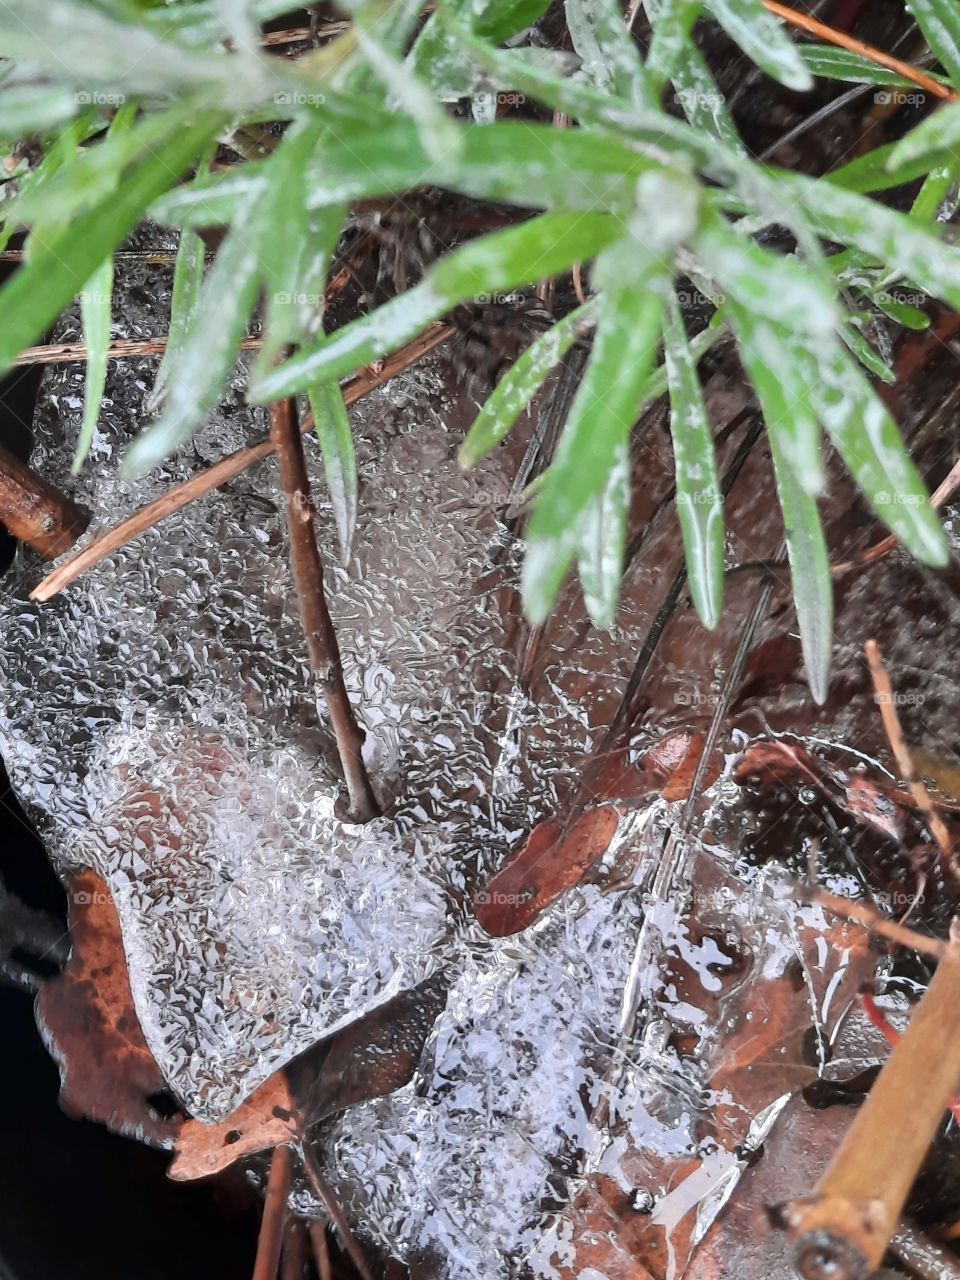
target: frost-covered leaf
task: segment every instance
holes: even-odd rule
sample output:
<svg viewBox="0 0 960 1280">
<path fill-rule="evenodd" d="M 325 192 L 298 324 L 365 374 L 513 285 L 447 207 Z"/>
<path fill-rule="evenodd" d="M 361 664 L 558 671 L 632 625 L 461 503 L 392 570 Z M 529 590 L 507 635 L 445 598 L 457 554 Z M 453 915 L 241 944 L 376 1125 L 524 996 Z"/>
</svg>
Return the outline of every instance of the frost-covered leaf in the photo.
<svg viewBox="0 0 960 1280">
<path fill-rule="evenodd" d="M 960 10 L 954 0 L 907 0 L 907 6 L 914 16 L 932 51 L 943 65 L 954 87 L 960 89 Z"/>
<path fill-rule="evenodd" d="M 358 474 L 353 440 L 346 408 L 339 384 L 332 380 L 311 386 L 308 397 L 322 454 L 326 481 L 331 499 L 341 552 L 341 562 L 345 567 L 349 562 L 352 542 L 356 521 L 358 493 Z"/>
<path fill-rule="evenodd" d="M 618 445 L 602 492 L 588 507 L 582 517 L 578 547 L 578 571 L 589 616 L 597 628 L 610 628 L 614 622 L 625 553 L 629 497 L 629 441 L 625 438 Z"/>
<path fill-rule="evenodd" d="M 201 237 L 192 230 L 186 229 L 181 232 L 175 261 L 167 344 L 153 386 L 145 405 L 146 412 L 153 413 L 163 400 L 171 369 L 179 359 L 186 338 L 190 330 L 199 300 L 204 270 L 205 245 Z"/>
<path fill-rule="evenodd" d="M 901 274 L 931 296 L 938 297 L 956 307 L 960 307 L 960 249 L 946 243 L 924 225 L 852 192 L 793 173 L 778 176 L 796 194 L 810 220 L 824 237 L 859 249 L 873 257 L 891 273 Z"/>
<path fill-rule="evenodd" d="M 71 469 L 72 473 L 78 472 L 90 449 L 100 410 L 106 377 L 107 353 L 110 337 L 111 304 L 113 281 L 113 260 L 111 255 L 97 269 L 80 293 L 80 302 L 83 338 L 86 350 L 84 401 L 81 430 Z"/>
<path fill-rule="evenodd" d="M 421 284 L 311 346 L 306 347 L 277 368 L 257 379 L 251 387 L 251 397 L 265 402 L 303 390 L 316 381 L 339 378 L 397 349 L 455 306 L 489 293 L 521 287 L 569 268 L 575 262 L 588 260 L 619 234 L 618 221 L 605 214 L 545 214 L 519 226 L 488 235 L 452 251 L 432 267 Z"/>
<path fill-rule="evenodd" d="M 172 135 L 128 175 L 117 191 L 104 196 L 101 201 L 62 230 L 59 235 L 39 246 L 30 261 L 22 266 L 0 292 L 0 369 L 8 367 L 22 349 L 40 336 L 114 248 L 133 229 L 151 203 L 192 164 L 217 125 L 203 115 L 194 125 L 177 125 Z"/>
<path fill-rule="evenodd" d="M 713 439 L 698 377 L 696 361 L 687 336 L 678 304 L 673 298 L 664 332 L 664 350 L 671 405 L 671 431 L 675 460 L 677 505 L 693 602 L 701 621 L 710 630 L 716 626 L 722 606 L 724 571 L 723 560 L 724 538 L 723 503 L 717 471 Z"/>
<path fill-rule="evenodd" d="M 643 6 L 651 26 L 651 38 L 647 54 L 645 69 L 650 87 L 651 94 L 658 95 L 673 78 L 678 65 L 682 62 L 691 43 L 690 34 L 694 24 L 702 9 L 702 0 L 644 0 Z"/>
<path fill-rule="evenodd" d="M 582 62 L 582 69 L 600 92 L 614 94 L 628 101 L 643 103 L 647 96 L 645 71 L 637 47 L 627 26 L 618 0 L 565 0 L 565 9 L 571 41 Z"/>
<path fill-rule="evenodd" d="M 928 160 L 941 152 L 954 150 L 960 142 L 960 103 L 955 102 L 939 107 L 901 140 L 891 147 L 887 165 L 888 169 L 898 169 L 912 162 Z"/>
<path fill-rule="evenodd" d="M 819 420 L 876 514 L 920 562 L 940 567 L 947 562 L 948 550 L 941 522 L 931 505 L 922 480 L 887 409 L 862 374 L 839 345 L 817 351 L 807 362 L 812 397 Z"/>
<path fill-rule="evenodd" d="M 808 683 L 813 700 L 821 705 L 827 700 L 832 644 L 833 603 L 830 564 L 823 532 L 815 500 L 799 485 L 779 445 L 776 433 L 770 432 L 768 438 L 775 469 L 778 495 L 784 519 L 786 541 L 791 570 L 793 593 Z"/>
<path fill-rule="evenodd" d="M 524 351 L 502 377 L 473 422 L 459 450 L 460 465 L 466 468 L 472 466 L 487 454 L 506 436 L 529 405 L 551 371 L 570 348 L 580 330 L 589 326 L 596 308 L 596 300 L 590 300 L 551 327 Z"/>
<path fill-rule="evenodd" d="M 782 25 L 766 11 L 760 0 L 708 0 L 708 8 L 730 37 L 748 57 L 775 79 L 794 90 L 807 90 L 813 87 L 813 79 L 795 45 Z"/>
<path fill-rule="evenodd" d="M 127 474 L 139 474 L 151 469 L 186 441 L 215 405 L 234 362 L 252 312 L 262 276 L 260 256 L 261 237 L 271 233 L 263 224 L 264 204 L 250 205 L 245 217 L 228 233 L 208 274 L 182 342 L 180 353 L 170 373 L 163 411 L 159 419 L 140 433 L 128 450 L 124 463 Z"/>
</svg>

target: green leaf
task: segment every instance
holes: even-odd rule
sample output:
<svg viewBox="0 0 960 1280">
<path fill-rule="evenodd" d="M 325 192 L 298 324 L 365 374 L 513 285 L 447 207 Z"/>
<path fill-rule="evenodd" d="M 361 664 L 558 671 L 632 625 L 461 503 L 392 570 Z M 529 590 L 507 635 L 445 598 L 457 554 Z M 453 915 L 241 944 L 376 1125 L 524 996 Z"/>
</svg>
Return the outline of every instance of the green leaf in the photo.
<svg viewBox="0 0 960 1280">
<path fill-rule="evenodd" d="M 687 51 L 692 45 L 691 31 L 702 9 L 702 0 L 644 0 L 644 8 L 651 26 L 652 33 L 646 60 L 646 72 L 652 96 L 659 96 L 665 85 L 673 79 L 678 67 L 683 63 Z"/>
<path fill-rule="evenodd" d="M 877 307 L 894 322 L 912 331 L 923 331 L 930 327 L 930 317 L 918 307 L 901 301 L 884 290 L 875 290 L 870 295 Z"/>
<path fill-rule="evenodd" d="M 853 83 L 906 88 L 916 88 L 912 83 L 888 68 L 881 66 L 857 53 L 830 45 L 814 43 L 803 43 L 796 46 L 799 54 L 812 74 L 817 77 Z"/>
<path fill-rule="evenodd" d="M 113 260 L 111 255 L 99 266 L 80 293 L 80 301 L 83 336 L 86 352 L 84 403 L 81 430 L 71 469 L 71 474 L 77 474 L 89 452 L 100 411 L 106 378 L 107 350 L 109 345 L 113 275 Z"/>
<path fill-rule="evenodd" d="M 617 447 L 603 491 L 588 507 L 581 520 L 578 544 L 578 570 L 589 615 L 596 628 L 610 628 L 614 622 L 625 553 L 629 502 L 629 441 L 623 439 Z"/>
<path fill-rule="evenodd" d="M 349 564 L 353 536 L 356 522 L 358 498 L 358 477 L 355 451 L 346 408 L 339 384 L 333 380 L 313 385 L 307 392 L 323 459 L 326 481 L 332 504 L 341 552 L 341 563 L 345 566 Z"/>
<path fill-rule="evenodd" d="M 928 173 L 910 211 L 911 219 L 922 222 L 939 221 L 946 221 L 951 214 L 945 212 L 956 198 L 958 176 L 960 176 L 960 162 L 953 160 L 936 167 Z"/>
<path fill-rule="evenodd" d="M 62 87 L 43 83 L 6 83 L 0 89 L 0 136 L 14 141 L 31 133 L 45 131 L 77 114 L 80 108 L 76 94 Z"/>
<path fill-rule="evenodd" d="M 523 286 L 551 276 L 593 256 L 620 233 L 617 221 L 606 214 L 548 214 L 470 242 L 448 254 L 432 267 L 421 284 L 300 352 L 254 382 L 249 393 L 254 401 L 264 402 L 301 391 L 316 381 L 341 377 L 399 348 L 457 305 L 493 293 Z"/>
<path fill-rule="evenodd" d="M 780 181 L 802 201 L 806 215 L 823 237 L 860 249 L 875 259 L 890 273 L 901 274 L 925 292 L 960 308 L 960 250 L 945 243 L 926 226 L 864 197 L 798 174 L 780 173 Z"/>
<path fill-rule="evenodd" d="M 167 344 L 153 386 L 144 406 L 148 413 L 154 412 L 163 401 L 172 369 L 180 359 L 184 344 L 189 334 L 199 301 L 204 271 L 205 243 L 197 233 L 188 228 L 181 232 L 175 261 Z"/>
<path fill-rule="evenodd" d="M 202 288 L 200 297 L 186 328 L 177 359 L 171 369 L 163 412 L 158 420 L 141 432 L 128 450 L 123 464 L 125 474 L 141 474 L 155 466 L 186 441 L 216 404 L 224 384 L 236 360 L 239 344 L 247 328 L 262 277 L 260 251 L 264 236 L 272 233 L 263 221 L 264 204 L 255 204 L 227 235 Z"/>
<path fill-rule="evenodd" d="M 0 291 L 0 369 L 8 368 L 23 348 L 37 340 L 120 241 L 133 229 L 151 203 L 190 166 L 217 126 L 208 115 L 185 127 L 181 118 L 170 122 L 175 132 L 129 175 L 120 188 L 70 224 L 50 242 L 40 246 L 31 261 L 21 267 Z"/>
<path fill-rule="evenodd" d="M 943 65 L 954 87 L 960 89 L 960 12 L 954 0 L 907 0 L 907 6 L 914 16 L 932 51 Z"/>
<path fill-rule="evenodd" d="M 795 45 L 779 22 L 767 12 L 759 0 L 708 0 L 708 7 L 722 27 L 747 56 L 771 76 L 789 88 L 797 90 L 807 90 L 813 87 L 813 79 Z"/>
<path fill-rule="evenodd" d="M 851 321 L 840 329 L 840 335 L 845 344 L 863 366 L 871 373 L 889 385 L 896 383 L 896 373 L 872 347 L 855 323 Z"/>
<path fill-rule="evenodd" d="M 930 167 L 930 157 L 926 154 L 891 167 L 891 158 L 900 143 L 886 143 L 860 156 L 825 175 L 825 180 L 848 190 L 866 194 L 890 189 L 913 182 L 928 172 Z"/>
<path fill-rule="evenodd" d="M 781 449 L 799 483 L 808 494 L 815 495 L 824 491 L 824 475 L 821 448 L 821 431 L 813 408 L 800 341 L 790 330 L 768 318 L 760 316 L 735 302 L 728 302 L 725 308 L 735 331 L 742 362 L 762 408 L 768 434 L 777 437 Z"/>
<path fill-rule="evenodd" d="M 558 322 L 531 344 L 506 372 L 484 404 L 465 437 L 458 454 L 461 467 L 469 468 L 489 453 L 511 430 L 520 416 L 528 407 L 551 371 L 567 352 L 579 333 L 589 325 L 596 309 L 596 300 L 590 300 Z"/>
<path fill-rule="evenodd" d="M 582 70 L 601 93 L 612 93 L 628 101 L 640 104 L 646 100 L 648 92 L 644 68 L 636 45 L 624 19 L 618 0 L 565 0 L 565 8 L 571 41 L 582 62 Z"/>
<path fill-rule="evenodd" d="M 939 517 L 931 506 L 923 481 L 904 445 L 894 421 L 861 372 L 837 344 L 811 354 L 808 365 L 814 407 L 823 426 L 874 511 L 918 561 L 940 568 L 948 561 L 948 547 Z"/>
<path fill-rule="evenodd" d="M 778 495 L 784 518 L 786 542 L 791 571 L 793 592 L 807 677 L 811 695 L 817 704 L 822 705 L 826 700 L 829 689 L 829 674 L 831 658 L 833 609 L 830 564 L 823 532 L 815 500 L 799 485 L 780 447 L 776 433 L 768 433 L 768 439 L 774 464 Z"/>
<path fill-rule="evenodd" d="M 697 366 L 685 329 L 679 306 L 673 298 L 664 332 L 664 349 L 671 404 L 671 431 L 675 458 L 677 506 L 694 606 L 704 626 L 711 630 L 716 626 L 722 607 L 724 576 L 724 531 L 723 502 L 717 471 L 713 439 L 697 373 Z"/>
<path fill-rule="evenodd" d="M 941 152 L 954 150 L 960 142 L 960 101 L 939 107 L 916 128 L 891 147 L 887 168 L 898 169 L 918 161 L 929 161 L 931 157 L 937 157 Z"/>
</svg>

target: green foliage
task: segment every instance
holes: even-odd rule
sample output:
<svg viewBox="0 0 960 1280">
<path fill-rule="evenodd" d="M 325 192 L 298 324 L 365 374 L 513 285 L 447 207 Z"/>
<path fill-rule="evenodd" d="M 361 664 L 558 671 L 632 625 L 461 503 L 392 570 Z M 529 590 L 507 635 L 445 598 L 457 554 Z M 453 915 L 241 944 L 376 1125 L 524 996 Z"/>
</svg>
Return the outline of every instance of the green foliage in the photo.
<svg viewBox="0 0 960 1280">
<path fill-rule="evenodd" d="M 312 405 L 344 563 L 348 558 L 358 505 L 356 463 L 338 380 L 395 351 L 456 306 L 580 268 L 592 296 L 531 344 L 484 404 L 460 451 L 462 465 L 474 465 L 507 435 L 575 341 L 591 342 L 585 370 L 551 464 L 536 486 L 523 577 L 525 609 L 534 622 L 546 617 L 574 562 L 595 624 L 613 625 L 626 536 L 632 428 L 643 406 L 668 391 L 675 454 L 677 504 L 695 606 L 706 627 L 716 626 L 723 597 L 723 510 L 711 429 L 697 375 L 698 360 L 724 331 L 732 334 L 765 416 L 811 693 L 826 696 L 831 644 L 831 574 L 816 498 L 824 489 L 823 436 L 836 448 L 879 517 L 924 564 L 945 563 L 946 538 L 894 424 L 867 378 L 894 376 L 869 339 L 878 312 L 907 329 L 927 323 L 925 313 L 890 290 L 897 284 L 960 307 L 960 251 L 944 239 L 938 218 L 956 195 L 958 107 L 938 110 L 896 146 L 882 146 L 820 179 L 761 166 L 750 158 L 693 34 L 694 23 L 714 21 L 767 73 L 800 92 L 817 76 L 859 84 L 902 86 L 902 79 L 854 53 L 795 41 L 758 0 L 643 0 L 644 38 L 629 31 L 618 0 L 564 0 L 573 55 L 546 49 L 523 34 L 545 11 L 546 0 L 438 0 L 429 18 L 408 0 L 351 0 L 348 30 L 295 63 L 258 48 L 258 25 L 289 10 L 289 0 L 172 0 L 164 5 L 48 0 L 27 23 L 13 6 L 0 6 L 0 135 L 10 143 L 2 201 L 3 237 L 26 231 L 26 263 L 0 292 L 0 367 L 8 367 L 78 293 L 90 355 L 79 463 L 88 450 L 104 383 L 112 254 L 145 215 L 180 229 L 169 337 L 149 406 L 160 412 L 128 450 L 127 469 L 144 471 L 187 441 L 220 396 L 259 300 L 267 338 L 250 376 L 249 398 L 257 403 L 306 392 Z M 516 225 L 454 246 L 401 295 L 340 329 L 324 332 L 322 300 L 330 264 L 352 202 L 396 196 L 425 185 L 514 207 Z M 954 84 L 960 83 L 960 25 L 954 0 L 909 0 L 921 31 Z M 690 337 L 675 294 L 681 280 L 691 281 L 716 308 L 708 328 Z M 869 196 L 924 179 L 910 215 L 896 213 Z M 793 236 L 793 252 L 774 252 L 755 237 L 777 225 Z M 200 231 L 216 225 L 225 235 L 208 270 Z M 220 142 L 247 159 L 215 172 L 208 163 Z M 491 106 L 499 93 L 522 110 L 505 119 Z M 530 117 L 533 104 L 557 114 L 555 126 Z M 268 126 L 266 146 L 251 141 L 253 126 Z"/>
</svg>

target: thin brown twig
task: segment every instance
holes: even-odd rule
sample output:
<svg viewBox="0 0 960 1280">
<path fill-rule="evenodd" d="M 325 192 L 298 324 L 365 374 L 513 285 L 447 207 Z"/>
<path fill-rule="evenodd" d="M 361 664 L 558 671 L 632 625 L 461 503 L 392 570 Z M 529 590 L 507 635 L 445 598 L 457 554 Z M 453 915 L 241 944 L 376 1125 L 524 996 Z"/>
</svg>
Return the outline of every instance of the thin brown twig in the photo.
<svg viewBox="0 0 960 1280">
<path fill-rule="evenodd" d="M 922 88 L 932 95 L 947 101 L 957 101 L 957 93 L 917 68 L 826 24 L 807 14 L 799 12 L 775 0 L 761 0 L 767 10 L 788 24 L 816 37 L 825 42 L 858 54 L 879 65 L 885 67 Z"/>
<path fill-rule="evenodd" d="M 899 543 L 894 535 L 888 535 L 879 542 L 847 561 L 831 566 L 831 573 L 836 578 L 844 575 L 853 569 L 865 567 L 888 554 Z M 960 486 L 960 460 L 958 460 L 931 497 L 931 505 L 936 509 L 941 508 Z"/>
<path fill-rule="evenodd" d="M 319 677 L 339 755 L 348 795 L 348 807 L 345 815 L 351 822 L 366 823 L 381 814 L 362 756 L 364 734 L 355 717 L 346 688 L 338 642 L 326 600 L 323 565 L 316 537 L 315 517 L 295 399 L 290 396 L 269 406 L 270 438 L 277 456 L 289 532 L 291 567 L 311 672 Z"/>
<path fill-rule="evenodd" d="M 283 1242 L 283 1251 L 280 1275 L 282 1280 L 304 1280 L 307 1267 L 307 1237 L 304 1222 L 291 1216 L 288 1220 Z"/>
<path fill-rule="evenodd" d="M 89 525 L 89 514 L 6 449 L 0 446 L 0 522 L 12 536 L 29 544 L 43 557 L 51 560 L 69 550 Z"/>
<path fill-rule="evenodd" d="M 805 892 L 806 900 L 832 913 L 861 924 L 870 931 L 889 940 L 902 947 L 909 948 L 936 959 L 942 958 L 946 944 L 938 939 L 929 937 L 885 917 L 865 903 L 848 900 L 818 889 Z"/>
<path fill-rule="evenodd" d="M 258 1241 L 256 1258 L 252 1280 L 276 1280 L 280 1259 L 287 1210 L 286 1205 L 292 1179 L 292 1152 L 289 1146 L 281 1146 L 274 1149 L 271 1162 Z"/>
<path fill-rule="evenodd" d="M 325 1225 L 315 1220 L 310 1220 L 307 1225 L 317 1269 L 320 1280 L 332 1280 L 332 1270 Z"/>
<path fill-rule="evenodd" d="M 312 1153 L 304 1146 L 302 1153 L 305 1172 L 313 1190 L 321 1201 L 327 1214 L 337 1231 L 346 1250 L 363 1280 L 373 1280 L 367 1261 L 352 1231 L 345 1215 L 335 1195 L 323 1176 Z"/>
<path fill-rule="evenodd" d="M 945 865 L 953 874 L 957 874 L 953 844 L 942 817 L 916 772 L 911 754 L 905 740 L 896 707 L 892 685 L 875 640 L 871 639 L 866 642 L 865 648 L 876 698 L 889 744 L 902 777 L 940 851 Z"/>
<path fill-rule="evenodd" d="M 14 361 L 15 366 L 39 365 L 84 362 L 87 358 L 87 349 L 84 343 L 56 343 L 25 348 Z M 164 335 L 156 338 L 139 340 L 133 339 L 117 339 L 109 344 L 106 353 L 107 359 L 116 359 L 157 356 L 163 354 L 167 347 L 168 337 Z M 238 346 L 242 350 L 258 350 L 263 344 L 262 337 L 253 336 L 242 339 Z"/>
<path fill-rule="evenodd" d="M 269 439 L 235 451 L 140 509 L 117 525 L 94 538 L 89 544 L 43 579 L 31 593 L 31 599 L 47 601 L 100 561 L 194 501 L 235 478 L 250 466 L 272 454 L 275 448 Z M 382 362 L 361 372 L 344 385 L 344 401 L 349 406 L 402 372 L 448 339 L 454 329 L 451 325 L 438 324 Z M 307 413 L 300 422 L 301 432 L 307 432 L 314 424 Z"/>
</svg>

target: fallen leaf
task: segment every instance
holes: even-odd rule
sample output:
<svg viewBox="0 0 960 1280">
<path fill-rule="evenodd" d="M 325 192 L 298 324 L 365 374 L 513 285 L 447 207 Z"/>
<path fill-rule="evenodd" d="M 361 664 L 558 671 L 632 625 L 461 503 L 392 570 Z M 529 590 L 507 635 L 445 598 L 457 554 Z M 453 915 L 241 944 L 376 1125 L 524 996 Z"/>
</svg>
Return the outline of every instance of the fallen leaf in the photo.
<svg viewBox="0 0 960 1280">
<path fill-rule="evenodd" d="M 293 1100 L 285 1073 L 279 1070 L 265 1082 L 223 1122 L 212 1124 L 190 1119 L 182 1127 L 176 1141 L 175 1157 L 168 1170 L 168 1176 L 173 1180 L 184 1181 L 205 1177 L 221 1171 L 242 1157 L 298 1140 L 302 1132 L 302 1118 Z"/>
<path fill-rule="evenodd" d="M 60 1105 L 68 1115 L 103 1123 L 109 1130 L 163 1148 L 170 1148 L 181 1124 L 181 1117 L 161 1114 L 154 1102 L 160 1097 L 169 1100 L 167 1086 L 143 1036 L 134 1007 L 117 912 L 105 883 L 89 869 L 73 876 L 68 886 L 71 957 L 62 974 L 46 982 L 37 999 L 37 1019 L 40 1030 L 61 1074 Z"/>
<path fill-rule="evenodd" d="M 607 805 L 586 810 L 568 829 L 559 818 L 537 824 L 522 846 L 474 899 L 477 920 L 489 935 L 499 937 L 516 933 L 532 924 L 542 912 L 567 890 L 577 884 L 605 853 L 617 828 L 619 815 L 615 807 Z"/>
</svg>

